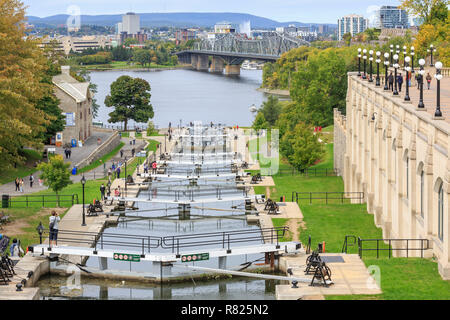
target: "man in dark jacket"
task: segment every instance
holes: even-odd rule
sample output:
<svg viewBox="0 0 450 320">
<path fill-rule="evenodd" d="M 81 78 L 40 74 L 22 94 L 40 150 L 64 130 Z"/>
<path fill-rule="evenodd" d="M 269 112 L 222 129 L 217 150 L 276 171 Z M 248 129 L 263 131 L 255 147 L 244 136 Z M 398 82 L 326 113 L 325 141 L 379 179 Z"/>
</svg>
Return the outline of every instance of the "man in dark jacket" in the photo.
<svg viewBox="0 0 450 320">
<path fill-rule="evenodd" d="M 389 88 L 392 92 L 393 91 L 394 77 L 392 73 L 392 71 L 388 77 Z"/>
<path fill-rule="evenodd" d="M 398 88 L 399 92 L 401 92 L 403 80 L 402 74 L 400 73 L 397 78 Z"/>
</svg>

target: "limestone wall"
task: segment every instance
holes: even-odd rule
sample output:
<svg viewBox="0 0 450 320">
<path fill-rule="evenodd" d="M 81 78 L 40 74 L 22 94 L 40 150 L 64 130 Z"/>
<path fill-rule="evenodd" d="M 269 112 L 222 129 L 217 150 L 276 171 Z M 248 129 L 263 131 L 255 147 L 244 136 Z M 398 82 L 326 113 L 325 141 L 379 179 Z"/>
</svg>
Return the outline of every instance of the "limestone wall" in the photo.
<svg viewBox="0 0 450 320">
<path fill-rule="evenodd" d="M 351 192 L 358 191 L 367 193 L 367 211 L 374 215 L 375 224 L 383 229 L 383 239 L 427 239 L 432 249 L 425 251 L 425 256 L 437 258 L 439 271 L 445 279 L 450 279 L 449 211 L 450 175 L 450 124 L 441 119 L 436 119 L 426 111 L 416 109 L 415 105 L 405 102 L 401 96 L 395 96 L 357 77 L 355 73 L 349 73 L 346 113 L 346 120 L 336 111 L 334 120 L 337 137 L 337 147 L 335 165 L 343 167 L 343 177 L 346 191 Z M 406 247 L 406 242 L 394 242 L 393 247 Z M 406 252 L 396 251 L 395 256 L 406 256 Z M 343 130 L 346 138 L 345 144 L 340 141 Z M 409 252 L 409 256 L 420 256 L 420 252 Z M 408 246 L 420 247 L 420 242 L 414 242 Z M 346 149 L 342 161 L 342 148 Z"/>
<path fill-rule="evenodd" d="M 346 118 L 341 112 L 334 108 L 334 117 L 335 121 L 334 126 L 334 146 L 333 144 L 334 152 L 334 169 L 336 169 L 339 176 L 342 176 L 344 169 L 344 158 L 346 150 L 346 130 L 345 128 Z"/>
</svg>

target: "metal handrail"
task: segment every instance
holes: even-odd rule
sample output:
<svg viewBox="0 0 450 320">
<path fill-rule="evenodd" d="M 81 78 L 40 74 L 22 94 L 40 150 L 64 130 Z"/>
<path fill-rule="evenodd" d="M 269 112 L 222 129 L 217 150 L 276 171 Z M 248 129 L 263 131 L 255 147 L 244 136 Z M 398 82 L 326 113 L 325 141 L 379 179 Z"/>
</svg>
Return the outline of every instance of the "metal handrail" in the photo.
<svg viewBox="0 0 450 320">
<path fill-rule="evenodd" d="M 363 251 L 377 251 L 377 260 L 379 257 L 379 251 L 388 251 L 390 259 L 392 255 L 392 251 L 406 251 L 407 257 L 409 257 L 409 251 L 421 251 L 421 258 L 423 258 L 423 251 L 430 249 L 429 239 L 362 239 L 358 236 L 358 253 L 361 258 Z M 392 248 L 392 244 L 399 241 L 406 241 L 406 248 Z M 363 248 L 363 242 L 376 242 L 377 248 Z M 412 241 L 420 241 L 420 248 L 413 247 L 411 248 L 409 244 Z M 388 242 L 388 248 L 380 248 L 380 242 L 384 243 Z M 426 246 L 423 245 L 426 244 Z"/>
<path fill-rule="evenodd" d="M 342 253 L 347 253 L 348 251 L 348 246 L 353 246 L 357 243 L 357 239 L 356 236 L 352 235 L 346 235 L 345 238 L 342 250 Z M 349 244 L 348 241 L 348 239 L 352 239 L 354 240 L 353 243 Z"/>
<path fill-rule="evenodd" d="M 298 202 L 298 200 L 309 200 L 310 204 L 312 204 L 313 200 L 326 200 L 327 205 L 329 200 L 340 200 L 343 205 L 344 200 L 359 200 L 360 203 L 363 203 L 364 197 L 364 192 L 297 192 L 293 191 L 292 194 L 292 202 Z M 307 197 L 299 197 L 299 195 L 310 195 Z M 333 195 L 339 195 L 339 197 L 333 197 Z M 357 195 L 357 197 L 352 197 L 352 195 Z M 312 196 L 317 194 L 317 197 Z M 325 195 L 325 197 L 322 196 Z"/>
</svg>

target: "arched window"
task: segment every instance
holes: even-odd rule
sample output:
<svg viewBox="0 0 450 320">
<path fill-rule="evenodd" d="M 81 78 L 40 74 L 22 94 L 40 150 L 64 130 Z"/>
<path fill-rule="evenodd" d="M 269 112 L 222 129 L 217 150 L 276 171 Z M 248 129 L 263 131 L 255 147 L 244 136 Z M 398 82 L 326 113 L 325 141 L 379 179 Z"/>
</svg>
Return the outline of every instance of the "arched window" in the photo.
<svg viewBox="0 0 450 320">
<path fill-rule="evenodd" d="M 444 238 L 443 232 L 444 228 L 444 202 L 444 196 L 443 183 L 441 183 L 439 187 L 438 196 L 438 237 L 442 242 Z"/>
</svg>

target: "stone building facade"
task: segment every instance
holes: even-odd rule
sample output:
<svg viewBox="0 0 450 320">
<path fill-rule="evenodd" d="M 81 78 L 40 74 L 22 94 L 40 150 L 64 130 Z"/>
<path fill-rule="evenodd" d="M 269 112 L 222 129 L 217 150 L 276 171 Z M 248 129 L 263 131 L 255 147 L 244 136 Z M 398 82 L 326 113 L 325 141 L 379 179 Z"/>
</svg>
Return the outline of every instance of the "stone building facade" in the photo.
<svg viewBox="0 0 450 320">
<path fill-rule="evenodd" d="M 89 82 L 80 82 L 70 76 L 70 66 L 61 66 L 62 74 L 53 77 L 54 91 L 55 95 L 61 101 L 59 106 L 66 117 L 66 125 L 63 132 L 57 133 L 56 138 L 56 146 L 63 146 L 67 144 L 71 144 L 73 140 L 77 143 L 80 141 L 85 141 L 92 133 L 92 121 L 93 117 L 92 112 L 92 94 L 89 89 Z"/>
<path fill-rule="evenodd" d="M 433 257 L 437 259 L 439 272 L 444 279 L 450 279 L 449 206 L 450 182 L 450 124 L 444 120 L 435 118 L 430 113 L 416 108 L 415 104 L 406 103 L 401 96 L 394 96 L 383 91 L 383 86 L 377 88 L 374 84 L 359 78 L 356 73 L 349 73 L 346 112 L 346 116 L 335 110 L 334 118 L 335 130 L 335 167 L 341 170 L 346 192 L 364 192 L 368 212 L 374 215 L 375 224 L 383 229 L 383 239 L 427 239 L 430 249 L 423 252 L 425 257 Z M 394 241 L 391 245 L 395 248 L 406 248 L 406 241 Z M 421 251 L 409 251 L 408 256 L 421 257 Z M 416 248 L 421 246 L 420 240 L 407 244 Z M 406 256 L 406 251 L 394 251 L 394 256 Z"/>
</svg>

